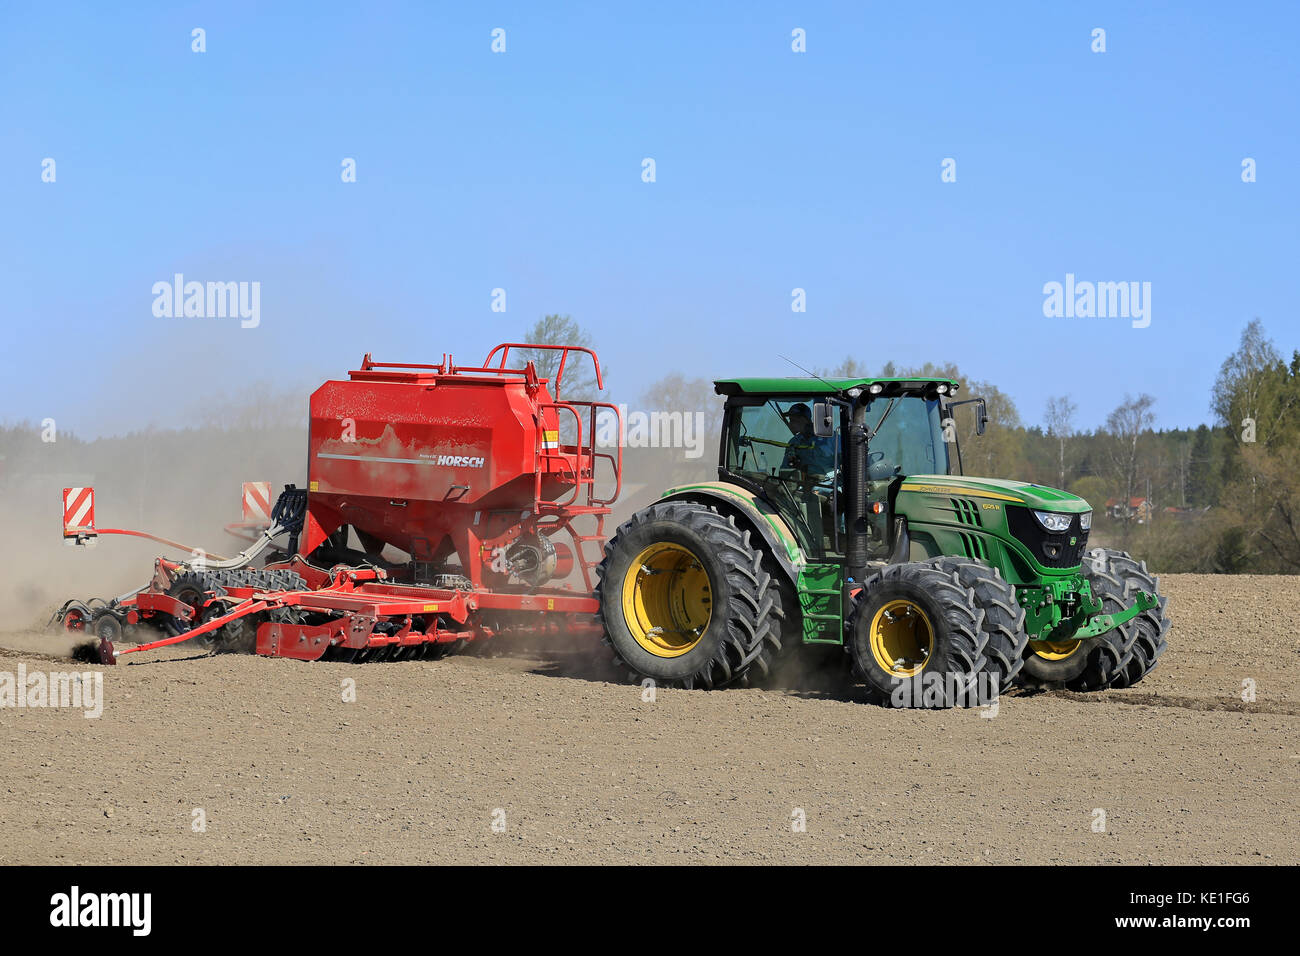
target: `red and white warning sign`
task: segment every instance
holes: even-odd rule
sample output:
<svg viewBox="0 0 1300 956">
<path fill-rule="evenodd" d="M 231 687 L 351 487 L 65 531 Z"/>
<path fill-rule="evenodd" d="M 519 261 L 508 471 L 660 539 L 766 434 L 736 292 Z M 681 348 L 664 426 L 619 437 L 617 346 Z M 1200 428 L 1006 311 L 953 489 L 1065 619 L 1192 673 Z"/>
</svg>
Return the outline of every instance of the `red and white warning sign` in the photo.
<svg viewBox="0 0 1300 956">
<path fill-rule="evenodd" d="M 243 487 L 243 520 L 247 523 L 269 524 L 271 519 L 271 487 L 269 482 L 244 482 Z"/>
<path fill-rule="evenodd" d="M 63 488 L 63 537 L 73 537 L 95 534 L 94 495 L 93 487 Z"/>
</svg>

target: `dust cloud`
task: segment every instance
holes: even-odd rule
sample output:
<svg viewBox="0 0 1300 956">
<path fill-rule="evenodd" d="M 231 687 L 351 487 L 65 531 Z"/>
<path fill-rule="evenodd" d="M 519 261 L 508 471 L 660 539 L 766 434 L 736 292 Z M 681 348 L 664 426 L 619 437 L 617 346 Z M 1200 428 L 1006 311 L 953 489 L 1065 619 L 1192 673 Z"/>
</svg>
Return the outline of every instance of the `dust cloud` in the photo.
<svg viewBox="0 0 1300 956">
<path fill-rule="evenodd" d="M 254 401 L 235 406 L 209 405 L 192 428 L 146 430 L 84 442 L 73 435 L 56 434 L 53 441 L 43 440 L 41 428 L 27 425 L 0 427 L 0 524 L 6 544 L 0 556 L 0 631 L 28 631 L 43 626 L 52 612 L 68 598 L 115 597 L 148 583 L 155 556 L 185 558 L 187 553 L 148 540 L 100 534 L 93 547 L 67 546 L 62 539 L 62 488 L 94 486 L 97 527 L 147 531 L 210 553 L 229 556 L 245 546 L 223 528 L 242 519 L 241 488 L 243 481 L 270 481 L 275 494 L 286 483 L 304 483 L 306 468 L 306 395 L 295 400 L 303 423 L 297 428 L 258 414 L 292 407 L 288 398 L 264 389 Z"/>
</svg>

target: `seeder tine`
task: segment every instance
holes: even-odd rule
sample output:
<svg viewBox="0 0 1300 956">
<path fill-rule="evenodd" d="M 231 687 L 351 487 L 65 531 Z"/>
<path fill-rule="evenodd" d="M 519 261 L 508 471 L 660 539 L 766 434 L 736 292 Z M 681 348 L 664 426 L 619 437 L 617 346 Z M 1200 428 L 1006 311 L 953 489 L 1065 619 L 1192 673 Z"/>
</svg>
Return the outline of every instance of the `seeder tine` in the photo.
<svg viewBox="0 0 1300 956">
<path fill-rule="evenodd" d="M 106 638 L 101 638 L 97 645 L 96 649 L 100 664 L 108 666 L 116 665 L 117 661 L 117 657 L 113 643 Z"/>
</svg>

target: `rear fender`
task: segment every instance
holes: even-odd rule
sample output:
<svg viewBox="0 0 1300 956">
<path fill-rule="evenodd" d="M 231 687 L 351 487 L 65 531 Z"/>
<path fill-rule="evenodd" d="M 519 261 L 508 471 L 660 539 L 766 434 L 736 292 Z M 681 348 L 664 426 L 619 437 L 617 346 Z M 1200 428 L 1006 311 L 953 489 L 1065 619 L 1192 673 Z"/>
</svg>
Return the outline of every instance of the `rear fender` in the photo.
<svg viewBox="0 0 1300 956">
<path fill-rule="evenodd" d="M 806 564 L 806 559 L 792 530 L 779 513 L 760 497 L 738 486 L 723 482 L 709 482 L 668 489 L 659 501 L 689 501 L 714 507 L 722 513 L 733 516 L 738 523 L 760 537 L 790 583 L 797 588 L 800 572 Z"/>
</svg>

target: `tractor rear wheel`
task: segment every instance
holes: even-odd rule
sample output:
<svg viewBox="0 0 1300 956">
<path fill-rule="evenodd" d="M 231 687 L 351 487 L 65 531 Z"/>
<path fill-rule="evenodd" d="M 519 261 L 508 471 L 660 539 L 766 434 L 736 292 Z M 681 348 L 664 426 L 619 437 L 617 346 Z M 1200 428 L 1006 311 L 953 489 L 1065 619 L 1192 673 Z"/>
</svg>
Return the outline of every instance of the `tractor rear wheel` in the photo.
<svg viewBox="0 0 1300 956">
<path fill-rule="evenodd" d="M 962 583 L 958 572 L 934 561 L 889 565 L 866 579 L 853 612 L 848 648 L 856 676 L 866 683 L 869 698 L 878 703 L 907 707 L 951 707 L 967 703 L 980 671 L 985 667 L 984 649 L 989 639 L 984 629 L 985 612 L 976 601 L 973 590 Z"/>
<path fill-rule="evenodd" d="M 955 571 L 961 584 L 974 592 L 976 604 L 985 611 L 983 628 L 988 638 L 984 651 L 986 661 L 984 670 L 996 683 L 998 693 L 1009 690 L 1021 669 L 1029 636 L 1025 628 L 1025 610 L 1017 600 L 1014 586 L 1005 580 L 997 569 L 981 562 L 958 557 L 949 556 L 936 559 L 934 563 L 946 570 Z"/>
<path fill-rule="evenodd" d="M 608 542 L 598 572 L 596 593 L 605 634 L 603 640 L 633 679 L 649 678 L 662 685 L 709 690 L 740 681 L 761 654 L 781 645 L 776 585 L 765 567 L 763 550 L 752 545 L 750 532 L 739 527 L 734 518 L 700 503 L 675 501 L 654 504 L 633 515 Z"/>
</svg>

